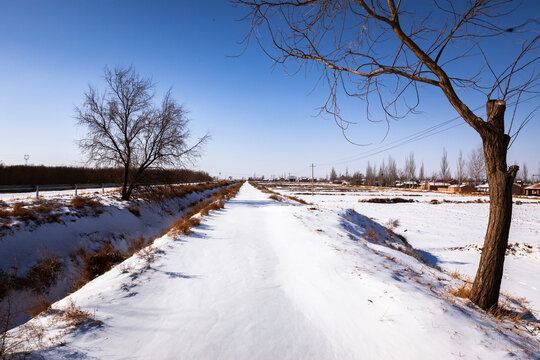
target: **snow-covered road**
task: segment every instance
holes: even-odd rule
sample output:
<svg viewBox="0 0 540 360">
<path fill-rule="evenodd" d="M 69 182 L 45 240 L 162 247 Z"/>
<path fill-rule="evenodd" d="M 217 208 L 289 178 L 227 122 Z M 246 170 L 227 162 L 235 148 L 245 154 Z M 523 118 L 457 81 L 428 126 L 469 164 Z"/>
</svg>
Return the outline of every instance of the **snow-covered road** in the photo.
<svg viewBox="0 0 540 360">
<path fill-rule="evenodd" d="M 360 359 L 504 358 L 521 346 L 514 337 L 492 331 L 491 325 L 445 303 L 393 268 L 389 260 L 345 236 L 337 216 L 318 214 L 307 207 L 273 201 L 249 184 L 245 184 L 235 199 L 228 202 L 226 208 L 207 215 L 190 236 L 164 237 L 156 242 L 158 256 L 149 269 L 140 272 L 140 259 L 131 259 L 88 284 L 70 296 L 71 300 L 103 322 L 103 326 L 77 330 L 65 336 L 62 346 L 53 345 L 34 354 L 48 358 L 156 359 Z"/>
</svg>

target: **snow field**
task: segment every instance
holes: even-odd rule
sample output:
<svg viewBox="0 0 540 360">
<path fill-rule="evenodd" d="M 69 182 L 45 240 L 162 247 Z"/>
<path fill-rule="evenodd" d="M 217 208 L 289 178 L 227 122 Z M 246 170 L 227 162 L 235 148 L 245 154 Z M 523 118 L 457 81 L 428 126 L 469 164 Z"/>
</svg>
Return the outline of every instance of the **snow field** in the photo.
<svg viewBox="0 0 540 360">
<path fill-rule="evenodd" d="M 302 188 L 277 187 L 277 191 L 300 197 L 306 201 L 314 203 L 324 209 L 339 210 L 353 209 L 381 224 L 385 224 L 392 219 L 397 219 L 400 225 L 394 231 L 405 236 L 410 244 L 415 248 L 426 252 L 426 258 L 449 273 L 458 273 L 461 277 L 474 279 L 480 257 L 480 249 L 483 245 L 489 211 L 489 203 L 463 203 L 477 200 L 486 201 L 486 196 L 469 196 L 430 192 L 408 191 L 389 189 L 376 189 L 346 192 L 340 191 L 333 187 L 320 187 L 313 197 Z M 511 228 L 509 238 L 509 244 L 519 244 L 507 253 L 502 284 L 502 291 L 516 298 L 523 298 L 530 303 L 529 307 L 538 319 L 540 316 L 540 281 L 538 275 L 540 268 L 540 201 L 533 199 L 515 198 L 514 202 Z M 399 197 L 418 201 L 413 203 L 397 203 L 393 204 L 358 202 L 376 197 L 388 198 Z M 435 205 L 429 202 L 434 199 L 440 201 L 447 200 L 461 203 L 442 203 Z"/>
<path fill-rule="evenodd" d="M 503 324 L 464 305 L 460 298 L 451 303 L 440 296 L 452 279 L 400 252 L 365 240 L 365 230 L 351 215 L 340 210 L 297 205 L 273 201 L 249 184 L 245 184 L 235 199 L 230 200 L 223 209 L 206 216 L 192 234 L 173 237 L 167 235 L 154 242 L 156 259 L 149 266 L 141 256 L 132 257 L 56 304 L 53 308 L 61 308 L 72 301 L 83 309 L 93 313 L 103 324 L 99 327 L 81 327 L 62 335 L 63 347 L 54 341 L 46 342 L 33 356 L 46 358 L 179 359 L 399 359 L 467 358 L 504 359 L 514 354 L 523 358 L 540 356 L 537 340 L 506 329 Z M 50 315 L 34 319 L 32 323 L 47 326 Z M 58 334 L 58 327 L 51 326 L 46 335 Z"/>
</svg>

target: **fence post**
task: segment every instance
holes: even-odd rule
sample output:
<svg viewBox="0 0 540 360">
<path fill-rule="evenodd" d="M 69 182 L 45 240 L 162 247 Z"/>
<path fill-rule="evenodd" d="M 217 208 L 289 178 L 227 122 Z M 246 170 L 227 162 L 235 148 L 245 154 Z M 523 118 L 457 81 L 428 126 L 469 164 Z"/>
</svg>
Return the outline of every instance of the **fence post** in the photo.
<svg viewBox="0 0 540 360">
<path fill-rule="evenodd" d="M 78 194 L 78 187 L 76 183 L 75 185 L 75 196 L 79 195 Z"/>
<path fill-rule="evenodd" d="M 36 185 L 36 199 L 40 198 L 39 197 L 39 185 Z"/>
<path fill-rule="evenodd" d="M 102 194 L 104 194 L 104 184 L 102 184 Z"/>
</svg>

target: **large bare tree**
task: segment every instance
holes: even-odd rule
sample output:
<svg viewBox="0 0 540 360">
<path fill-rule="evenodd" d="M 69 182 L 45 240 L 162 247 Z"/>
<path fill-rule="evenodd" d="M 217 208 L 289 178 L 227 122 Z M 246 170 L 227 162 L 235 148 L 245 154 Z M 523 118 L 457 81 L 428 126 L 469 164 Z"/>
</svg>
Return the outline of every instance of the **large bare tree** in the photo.
<svg viewBox="0 0 540 360">
<path fill-rule="evenodd" d="M 511 133 L 513 121 L 505 128 L 505 106 L 519 102 L 522 96 L 539 84 L 534 65 L 538 59 L 537 44 L 539 37 L 537 32 L 526 32 L 531 21 L 516 22 L 517 1 L 503 0 L 435 0 L 431 3 L 387 0 L 236 0 L 250 11 L 246 18 L 251 22 L 251 30 L 246 38 L 246 44 L 253 38 L 276 63 L 287 63 L 289 59 L 309 70 L 319 71 L 331 91 L 321 110 L 331 114 L 342 128 L 346 129 L 350 122 L 342 116 L 338 103 L 339 95 L 352 95 L 364 100 L 367 105 L 366 117 L 371 120 L 370 104 L 377 103 L 383 111 L 386 121 L 413 113 L 418 109 L 425 85 L 437 88 L 464 121 L 478 133 L 482 139 L 490 190 L 490 216 L 479 267 L 470 296 L 472 301 L 485 309 L 497 306 L 511 219 L 512 203 L 511 187 L 519 167 L 507 165 L 507 150 L 513 138 L 530 118 L 524 120 L 515 132 Z M 515 55 L 503 68 L 490 63 L 485 41 L 491 41 L 489 49 L 500 45 L 492 40 L 502 41 L 513 35 L 511 42 L 521 44 Z M 466 103 L 471 89 L 486 94 L 486 115 L 483 119 L 477 109 Z M 508 51 L 503 56 L 508 60 Z"/>
<path fill-rule="evenodd" d="M 107 87 L 102 93 L 90 86 L 88 91 L 84 94 L 85 100 L 82 106 L 76 108 L 76 119 L 86 130 L 86 135 L 79 143 L 81 148 L 88 156 L 89 161 L 99 166 L 106 165 L 120 166 L 124 169 L 123 174 L 121 195 L 123 200 L 129 200 L 133 190 L 139 183 L 147 169 L 168 166 L 182 166 L 197 157 L 202 146 L 209 138 L 208 133 L 193 144 L 188 144 L 190 133 L 188 127 L 189 120 L 185 109 L 173 99 L 169 89 L 159 104 L 154 103 L 154 86 L 150 79 L 143 78 L 131 67 L 120 67 L 113 70 L 106 68 L 104 74 Z"/>
</svg>

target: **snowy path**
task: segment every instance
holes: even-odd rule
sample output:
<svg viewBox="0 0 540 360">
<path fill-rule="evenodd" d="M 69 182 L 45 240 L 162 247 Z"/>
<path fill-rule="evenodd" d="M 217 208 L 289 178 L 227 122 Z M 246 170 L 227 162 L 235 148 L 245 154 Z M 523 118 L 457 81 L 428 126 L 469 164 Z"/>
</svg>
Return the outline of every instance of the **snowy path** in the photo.
<svg viewBox="0 0 540 360">
<path fill-rule="evenodd" d="M 303 218 L 298 213 L 312 214 L 303 206 L 293 206 L 269 200 L 267 196 L 246 183 L 235 199 L 228 202 L 226 208 L 208 215 L 192 235 L 165 240 L 157 244 L 161 253 L 148 270 L 135 277 L 118 267 L 92 282 L 71 296 L 77 305 L 87 310 L 95 309 L 95 317 L 104 322 L 102 327 L 74 332 L 66 337 L 64 346 L 52 347 L 37 354 L 46 358 L 155 359 L 381 359 L 458 358 L 503 358 L 514 344 L 491 335 L 477 323 L 458 311 L 445 309 L 440 301 L 399 279 L 364 248 L 354 244 L 347 248 L 344 244 L 352 241 L 314 231 L 318 224 L 315 216 Z"/>
</svg>

